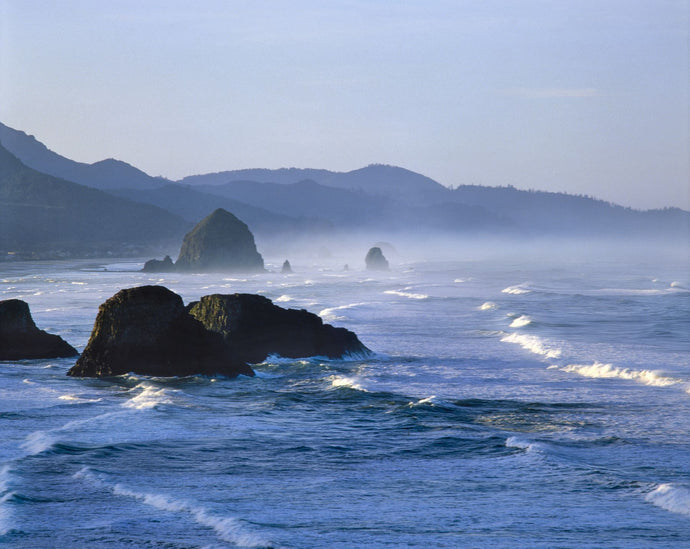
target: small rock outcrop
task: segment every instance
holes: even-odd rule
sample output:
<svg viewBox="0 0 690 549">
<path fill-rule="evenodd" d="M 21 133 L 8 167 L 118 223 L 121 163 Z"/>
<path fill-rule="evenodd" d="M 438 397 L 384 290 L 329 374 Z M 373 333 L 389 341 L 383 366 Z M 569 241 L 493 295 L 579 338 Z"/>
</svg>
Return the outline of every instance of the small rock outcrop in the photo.
<svg viewBox="0 0 690 549">
<path fill-rule="evenodd" d="M 382 271 L 389 271 L 389 264 L 387 260 L 379 247 L 372 247 L 368 252 L 365 259 L 366 266 L 367 270 Z"/>
<path fill-rule="evenodd" d="M 290 262 L 287 260 L 285 260 L 282 266 L 281 271 L 282 274 L 292 274 L 293 272 Z"/>
<path fill-rule="evenodd" d="M 240 374 L 254 375 L 253 370 L 245 364 L 231 361 L 225 341 L 219 334 L 210 331 L 186 312 L 181 296 L 161 286 L 144 286 L 120 291 L 100 306 L 89 342 L 74 367 L 68 371 L 68 375 L 82 377 L 100 377 L 121 375 L 131 372 L 138 374 L 155 376 L 220 375 L 234 377 Z"/>
<path fill-rule="evenodd" d="M 143 268 L 143 272 L 171 272 L 175 271 L 175 266 L 170 256 L 166 256 L 163 260 L 152 259 L 146 262 Z"/>
<path fill-rule="evenodd" d="M 201 221 L 184 237 L 179 256 L 175 264 L 176 271 L 182 271 L 201 272 L 206 271 L 229 271 L 260 272 L 264 271 L 264 264 L 262 256 L 258 253 L 253 236 L 247 225 L 229 212 L 219 208 Z"/>
<path fill-rule="evenodd" d="M 32 318 L 28 304 L 22 300 L 12 299 L 0 301 L 0 360 L 44 359 L 49 358 L 64 358 L 78 355 L 78 351 L 57 335 L 50 334 L 37 328 Z"/>
<path fill-rule="evenodd" d="M 369 354 L 370 350 L 362 344 L 354 333 L 344 328 L 338 328 L 323 323 L 320 317 L 305 310 L 285 309 L 275 305 L 268 299 L 260 295 L 246 294 L 216 295 L 204 296 L 197 302 L 190 303 L 187 308 L 190 314 L 208 329 L 223 336 L 229 347 L 233 358 L 240 362 L 256 363 L 263 362 L 268 356 L 273 354 L 289 358 L 300 358 L 314 356 L 323 356 L 331 358 L 339 358 L 349 354 Z"/>
</svg>

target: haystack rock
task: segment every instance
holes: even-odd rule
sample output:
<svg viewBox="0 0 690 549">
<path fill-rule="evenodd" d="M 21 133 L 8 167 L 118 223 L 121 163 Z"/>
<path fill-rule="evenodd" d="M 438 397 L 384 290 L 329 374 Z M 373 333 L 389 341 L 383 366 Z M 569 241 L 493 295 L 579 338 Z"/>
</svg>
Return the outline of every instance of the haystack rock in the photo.
<svg viewBox="0 0 690 549">
<path fill-rule="evenodd" d="M 291 265 L 288 260 L 285 260 L 282 266 L 281 271 L 282 274 L 292 274 L 293 272 Z"/>
<path fill-rule="evenodd" d="M 144 286 L 120 291 L 100 306 L 90 340 L 74 367 L 67 372 L 69 376 L 92 377 L 116 376 L 132 372 L 138 374 L 155 376 L 220 375 L 234 377 L 240 374 L 252 376 L 254 372 L 248 365 L 231 361 L 226 343 L 221 335 L 210 331 L 186 312 L 181 296 L 161 286 Z"/>
<path fill-rule="evenodd" d="M 368 252 L 365 259 L 366 266 L 367 270 L 385 271 L 389 271 L 389 264 L 379 247 L 372 247 Z"/>
<path fill-rule="evenodd" d="M 264 272 L 264 264 L 262 256 L 258 253 L 253 236 L 247 225 L 229 212 L 219 208 L 213 212 L 196 225 L 184 238 L 178 259 L 175 264 L 175 270 L 191 272 L 223 271 Z"/>
<path fill-rule="evenodd" d="M 354 333 L 344 328 L 338 328 L 323 323 L 320 317 L 305 310 L 284 309 L 275 305 L 268 299 L 262 296 L 249 294 L 216 295 L 204 296 L 197 302 L 190 303 L 188 310 L 192 316 L 202 322 L 206 328 L 216 333 L 221 334 L 229 346 L 234 359 L 239 362 L 258 363 L 264 361 L 268 356 L 273 354 L 289 358 L 300 358 L 314 356 L 323 356 L 331 358 L 341 358 L 349 354 L 370 354 L 370 350 L 362 344 Z"/>
<path fill-rule="evenodd" d="M 0 301 L 0 360 L 10 360 L 60 358 L 76 356 L 79 352 L 57 335 L 50 334 L 37 328 L 32 318 L 28 304 L 22 300 L 12 299 L 10 300 Z"/>
</svg>

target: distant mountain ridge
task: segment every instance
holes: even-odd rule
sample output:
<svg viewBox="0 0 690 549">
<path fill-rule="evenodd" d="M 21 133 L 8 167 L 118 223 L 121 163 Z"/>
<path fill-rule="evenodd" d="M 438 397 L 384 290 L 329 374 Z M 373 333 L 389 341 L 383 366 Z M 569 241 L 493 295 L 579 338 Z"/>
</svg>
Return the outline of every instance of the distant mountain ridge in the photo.
<svg viewBox="0 0 690 549">
<path fill-rule="evenodd" d="M 26 165 L 40 172 L 94 188 L 107 189 L 128 187 L 137 188 L 155 188 L 170 182 L 162 178 L 155 178 L 136 168 L 124 162 L 110 158 L 91 164 L 77 162 L 66 158 L 52 151 L 34 137 L 0 123 L 0 143 L 10 152 Z"/>
<path fill-rule="evenodd" d="M 393 233 L 465 235 L 490 234 L 501 238 L 551 236 L 613 236 L 625 238 L 652 236 L 678 240 L 687 239 L 690 229 L 690 213 L 676 208 L 645 211 L 634 210 L 589 197 L 552 192 L 519 190 L 513 187 L 488 187 L 469 185 L 448 188 L 426 176 L 400 167 L 378 164 L 347 172 L 297 168 L 236 170 L 190 176 L 176 182 L 151 177 L 126 163 L 110 159 L 92 164 L 81 164 L 59 156 L 25 133 L 0 125 L 0 141 L 7 141 L 24 155 L 25 164 L 39 171 L 41 166 L 66 179 L 107 190 L 111 194 L 139 203 L 154 205 L 194 224 L 219 206 L 234 213 L 262 237 L 285 241 L 299 235 L 312 237 L 324 234 L 375 232 L 379 234 Z"/>
</svg>

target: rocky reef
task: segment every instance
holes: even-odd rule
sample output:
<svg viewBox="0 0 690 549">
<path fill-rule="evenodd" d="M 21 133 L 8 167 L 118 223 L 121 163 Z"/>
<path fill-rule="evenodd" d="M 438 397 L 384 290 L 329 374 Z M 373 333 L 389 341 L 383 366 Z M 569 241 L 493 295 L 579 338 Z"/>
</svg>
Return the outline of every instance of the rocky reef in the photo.
<svg viewBox="0 0 690 549">
<path fill-rule="evenodd" d="M 353 353 L 366 354 L 370 352 L 351 331 L 323 324 L 319 316 L 303 310 L 282 309 L 263 296 L 243 294 L 205 296 L 185 307 L 180 296 L 162 286 L 144 286 L 120 291 L 100 306 L 90 340 L 74 367 L 67 372 L 70 376 L 93 377 L 115 376 L 131 372 L 138 374 L 164 377 L 195 375 L 253 376 L 254 372 L 248 364 L 261 362 L 273 354 L 292 358 L 323 356 L 334 358 Z"/>
<path fill-rule="evenodd" d="M 0 301 L 0 360 L 12 360 L 58 358 L 77 356 L 79 352 L 57 335 L 50 334 L 37 328 L 32 318 L 29 306 L 26 302 L 16 299 Z"/>
<path fill-rule="evenodd" d="M 177 260 L 174 264 L 168 256 L 163 260 L 151 260 L 146 262 L 143 271 L 148 272 L 264 272 L 263 258 L 257 250 L 254 237 L 247 225 L 231 213 L 220 207 L 198 223 L 184 238 Z"/>
<path fill-rule="evenodd" d="M 387 260 L 383 254 L 380 247 L 373 247 L 369 249 L 369 250 L 365 258 L 365 262 L 367 270 L 382 271 L 389 271 L 389 264 Z"/>
</svg>

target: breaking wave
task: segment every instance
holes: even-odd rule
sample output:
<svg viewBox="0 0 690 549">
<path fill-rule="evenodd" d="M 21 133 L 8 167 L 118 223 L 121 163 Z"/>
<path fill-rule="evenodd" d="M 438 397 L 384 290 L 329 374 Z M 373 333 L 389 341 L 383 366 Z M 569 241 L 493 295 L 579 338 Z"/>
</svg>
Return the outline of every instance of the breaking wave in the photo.
<svg viewBox="0 0 690 549">
<path fill-rule="evenodd" d="M 582 376 L 592 378 L 615 378 L 631 380 L 647 385 L 660 387 L 664 387 L 677 384 L 683 381 L 666 376 L 657 371 L 649 370 L 632 370 L 628 368 L 622 368 L 609 364 L 595 362 L 590 365 L 578 365 L 576 364 L 564 366 L 561 370 L 567 372 L 575 373 Z"/>
<path fill-rule="evenodd" d="M 521 285 L 516 285 L 507 287 L 502 290 L 502 294 L 503 293 L 514 295 L 518 295 L 527 294 L 533 291 L 527 288 L 526 288 L 524 284 L 519 284 Z"/>
<path fill-rule="evenodd" d="M 523 327 L 529 325 L 532 321 L 532 319 L 527 315 L 521 315 L 516 318 L 511 322 L 510 327 L 513 328 L 518 328 Z"/>
<path fill-rule="evenodd" d="M 391 295 L 395 295 L 412 299 L 422 300 L 430 298 L 425 294 L 414 293 L 406 291 L 391 290 L 387 290 L 383 293 Z"/>
<path fill-rule="evenodd" d="M 645 500 L 661 508 L 671 512 L 690 516 L 690 489 L 682 487 L 669 483 L 659 485 L 645 496 Z"/>
<path fill-rule="evenodd" d="M 346 318 L 336 314 L 336 311 L 340 311 L 352 308 L 359 306 L 364 305 L 364 303 L 354 303 L 350 304 L 334 307 L 324 309 L 320 311 L 318 315 L 325 321 L 330 322 L 343 320 Z"/>
<path fill-rule="evenodd" d="M 500 341 L 511 343 L 519 344 L 522 348 L 535 354 L 549 358 L 559 358 L 562 352 L 560 349 L 551 347 L 537 336 L 513 333 L 503 337 Z"/>
<path fill-rule="evenodd" d="M 214 530 L 219 539 L 237 546 L 254 548 L 263 547 L 267 548 L 276 547 L 273 543 L 263 538 L 257 533 L 250 530 L 241 519 L 216 515 L 203 507 L 184 500 L 174 499 L 162 494 L 135 491 L 118 483 L 112 484 L 105 482 L 92 473 L 87 466 L 73 475 L 74 478 L 86 480 L 98 487 L 107 489 L 117 496 L 131 498 L 162 511 L 177 513 L 187 513 L 199 524 Z"/>
</svg>

